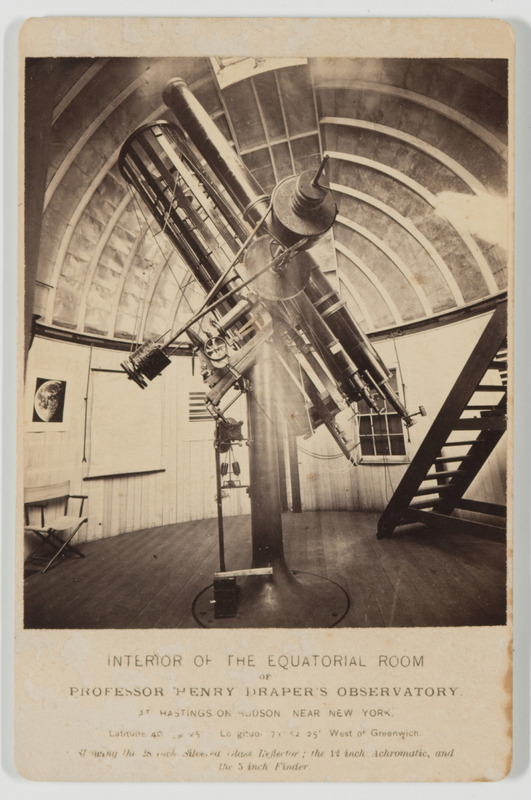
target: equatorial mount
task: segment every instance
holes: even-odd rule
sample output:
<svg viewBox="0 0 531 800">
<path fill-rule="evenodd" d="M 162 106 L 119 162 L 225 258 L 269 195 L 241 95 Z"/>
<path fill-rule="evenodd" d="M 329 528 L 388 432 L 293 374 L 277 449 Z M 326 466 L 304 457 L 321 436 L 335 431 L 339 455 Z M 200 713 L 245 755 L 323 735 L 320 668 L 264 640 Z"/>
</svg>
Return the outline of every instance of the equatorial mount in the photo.
<svg viewBox="0 0 531 800">
<path fill-rule="evenodd" d="M 135 188 L 206 294 L 202 307 L 165 342 L 144 342 L 122 365 L 128 376 L 144 389 L 169 363 L 168 347 L 186 332 L 202 362 L 202 374 L 208 386 L 207 405 L 216 421 L 216 457 L 219 461 L 225 419 L 220 402 L 231 387 L 244 386 L 248 402 L 252 565 L 238 575 L 225 568 L 223 543 L 222 486 L 218 483 L 218 518 L 220 534 L 220 570 L 213 583 L 196 598 L 193 610 L 200 625 L 229 624 L 227 615 L 215 614 L 216 592 L 239 585 L 231 626 L 265 627 L 334 626 L 348 610 L 349 601 L 341 587 L 325 578 L 289 569 L 284 556 L 280 496 L 277 395 L 286 397 L 285 421 L 294 436 L 311 434 L 324 424 L 351 463 L 354 441 L 339 429 L 335 417 L 343 409 L 363 401 L 378 412 L 377 396 L 386 401 L 409 427 L 414 420 L 390 385 L 391 373 L 313 257 L 311 247 L 335 222 L 337 207 L 326 177 L 327 156 L 316 169 L 282 179 L 269 198 L 182 79 L 173 79 L 166 87 L 162 96 L 177 120 L 147 124 L 131 134 L 121 150 L 119 162 L 122 175 Z M 201 320 L 207 335 L 193 327 Z"/>
</svg>

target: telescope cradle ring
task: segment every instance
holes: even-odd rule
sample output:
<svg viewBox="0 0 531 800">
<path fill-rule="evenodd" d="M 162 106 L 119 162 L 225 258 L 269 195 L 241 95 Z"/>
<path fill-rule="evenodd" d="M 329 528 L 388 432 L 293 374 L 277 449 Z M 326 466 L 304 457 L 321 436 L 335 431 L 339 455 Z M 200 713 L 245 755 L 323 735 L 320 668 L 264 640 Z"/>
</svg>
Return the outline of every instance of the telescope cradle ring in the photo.
<svg viewBox="0 0 531 800">
<path fill-rule="evenodd" d="M 320 236 L 330 229 L 334 222 L 337 212 L 337 207 L 332 194 L 328 189 L 319 202 L 312 204 L 303 215 L 297 212 L 304 200 L 297 197 L 298 183 L 298 176 L 290 176 L 278 183 L 273 192 L 272 196 L 273 214 L 272 233 L 275 234 L 278 227 L 288 232 L 288 237 L 301 236 L 312 238 Z M 284 238 L 280 234 L 278 238 Z"/>
<path fill-rule="evenodd" d="M 118 166 L 121 174 L 128 183 L 129 179 L 125 166 L 131 147 L 142 133 L 148 133 L 158 126 L 166 128 L 172 128 L 179 131 L 175 124 L 163 119 L 159 119 L 152 122 L 142 124 L 133 130 L 125 140 L 121 146 L 118 158 Z"/>
<path fill-rule="evenodd" d="M 301 250 L 285 260 L 282 264 L 265 272 L 256 279 L 253 285 L 255 290 L 259 296 L 267 301 L 281 301 L 291 299 L 299 295 L 304 289 L 308 283 L 313 266 L 313 262 L 308 257 L 305 251 Z M 240 269 L 241 274 L 246 278 L 252 277 L 261 265 L 271 259 L 270 246 L 275 243 L 267 236 L 262 236 L 254 240 L 249 247 Z"/>
<path fill-rule="evenodd" d="M 243 209 L 242 214 L 242 218 L 246 221 L 252 221 L 251 211 L 257 206 L 265 201 L 269 202 L 270 199 L 268 194 L 262 194 L 254 199 Z"/>
</svg>

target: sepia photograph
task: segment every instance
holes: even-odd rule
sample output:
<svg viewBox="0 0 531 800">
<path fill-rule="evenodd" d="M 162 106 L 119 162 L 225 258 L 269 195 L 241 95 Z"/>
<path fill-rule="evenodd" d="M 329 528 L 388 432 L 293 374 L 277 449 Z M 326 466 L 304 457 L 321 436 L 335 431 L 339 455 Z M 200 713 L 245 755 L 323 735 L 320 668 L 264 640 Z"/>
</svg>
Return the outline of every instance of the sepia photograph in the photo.
<svg viewBox="0 0 531 800">
<path fill-rule="evenodd" d="M 253 58 L 212 56 L 201 58 L 26 58 L 25 63 L 25 353 L 27 374 L 43 376 L 25 386 L 33 401 L 24 443 L 25 541 L 24 626 L 30 628 L 329 627 L 397 627 L 503 625 L 506 620 L 507 350 L 508 236 L 508 60 L 476 58 Z M 67 424 L 61 424 L 66 386 L 71 411 Z"/>
</svg>

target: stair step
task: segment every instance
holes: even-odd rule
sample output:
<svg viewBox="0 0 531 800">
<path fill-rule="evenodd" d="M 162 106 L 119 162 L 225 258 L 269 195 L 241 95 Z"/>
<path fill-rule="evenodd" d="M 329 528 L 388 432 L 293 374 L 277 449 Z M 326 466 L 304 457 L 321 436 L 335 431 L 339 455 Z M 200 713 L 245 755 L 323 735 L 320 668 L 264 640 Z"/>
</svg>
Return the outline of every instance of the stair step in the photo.
<svg viewBox="0 0 531 800">
<path fill-rule="evenodd" d="M 434 494 L 438 494 L 446 491 L 451 487 L 448 485 L 439 485 L 435 486 L 417 490 L 414 496 L 415 497 Z"/>
<path fill-rule="evenodd" d="M 485 513 L 496 509 L 462 497 L 469 487 L 507 428 L 505 375 L 507 367 L 507 304 L 500 301 L 494 312 L 396 489 L 378 523 L 378 537 L 390 535 L 397 525 L 417 521 L 446 530 L 453 524 L 457 530 L 488 538 L 503 537 L 503 529 L 490 527 L 465 519 L 448 516 L 459 501 L 469 510 Z"/>
<path fill-rule="evenodd" d="M 440 464 L 465 461 L 471 457 L 467 455 L 448 457 L 436 457 L 434 464 Z"/>
<path fill-rule="evenodd" d="M 440 480 L 446 478 L 451 477 L 462 474 L 464 470 L 457 469 L 459 470 L 450 470 L 442 472 L 437 473 L 429 474 L 424 477 L 421 482 L 428 480 Z"/>
<path fill-rule="evenodd" d="M 489 416 L 487 417 L 463 418 L 455 421 L 453 425 L 453 430 L 488 430 L 497 431 L 506 430 L 507 427 L 505 418 L 501 416 Z"/>
<path fill-rule="evenodd" d="M 443 448 L 450 447 L 470 446 L 474 444 L 476 444 L 477 440 L 465 440 L 461 441 L 450 441 L 446 442 L 443 446 Z"/>
</svg>

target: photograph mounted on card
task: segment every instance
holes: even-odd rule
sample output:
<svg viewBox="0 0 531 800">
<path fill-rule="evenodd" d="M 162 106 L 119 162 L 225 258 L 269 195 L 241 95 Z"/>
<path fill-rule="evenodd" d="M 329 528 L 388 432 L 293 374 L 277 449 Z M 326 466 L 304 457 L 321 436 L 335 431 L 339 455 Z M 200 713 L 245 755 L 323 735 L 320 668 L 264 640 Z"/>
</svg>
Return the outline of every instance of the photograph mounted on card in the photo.
<svg viewBox="0 0 531 800">
<path fill-rule="evenodd" d="M 17 535 L 17 759 L 24 776 L 40 780 L 371 781 L 497 780 L 508 773 L 511 755 L 512 552 L 512 385 L 513 37 L 509 27 L 498 20 L 146 19 L 30 19 L 21 33 L 25 209 L 25 298 L 35 323 L 19 358 L 26 368 L 20 483 L 33 513 L 35 487 L 68 483 L 68 494 L 84 502 L 65 551 L 59 522 L 59 554 L 43 569 L 23 570 L 24 540 L 50 532 L 38 518 Z"/>
</svg>

